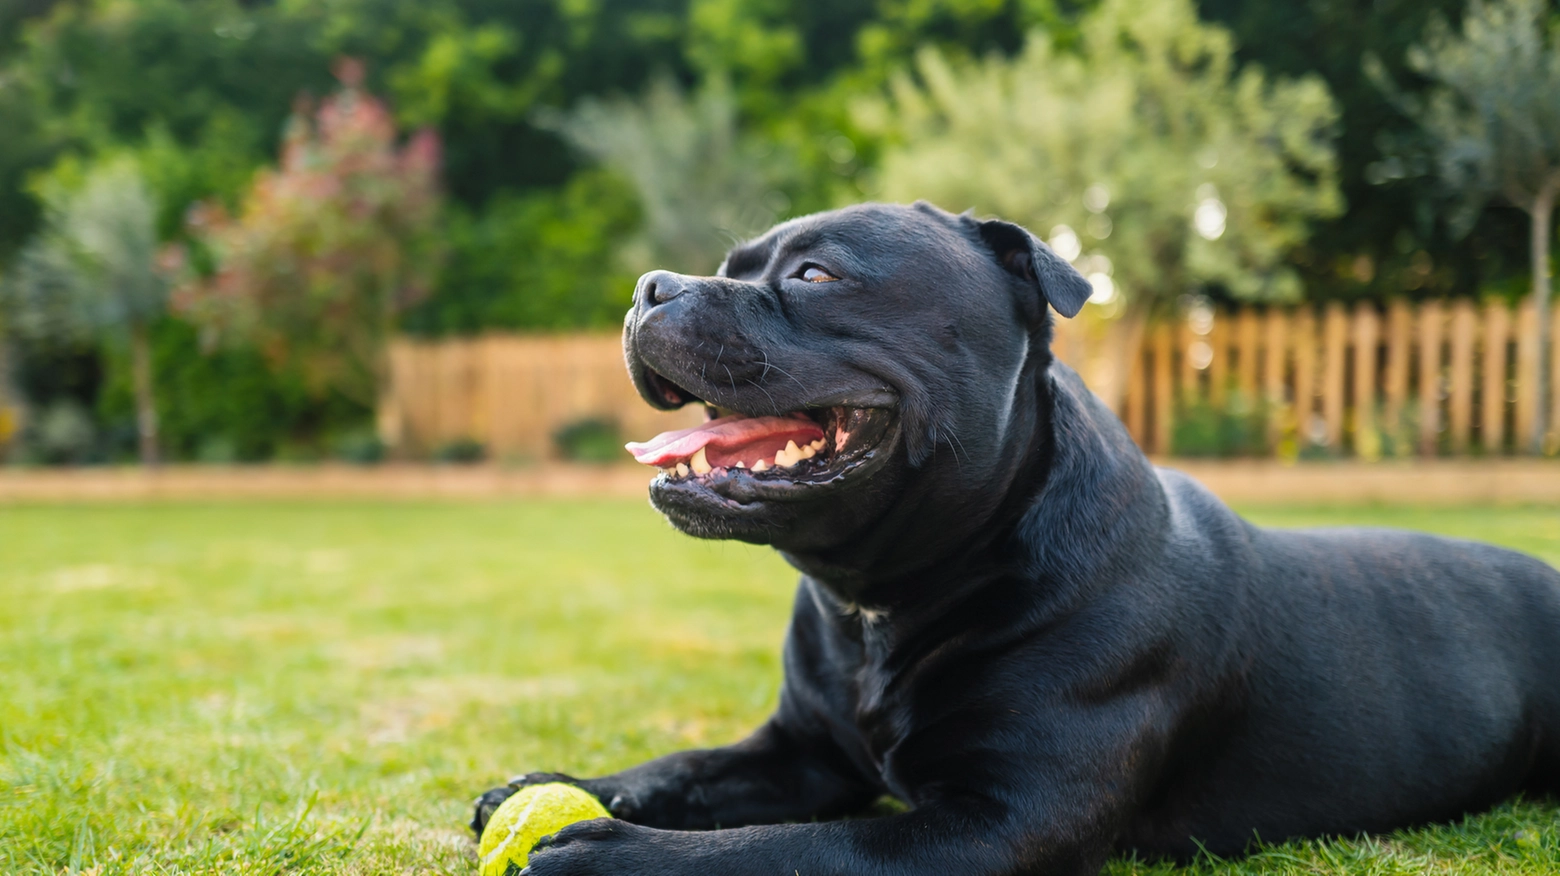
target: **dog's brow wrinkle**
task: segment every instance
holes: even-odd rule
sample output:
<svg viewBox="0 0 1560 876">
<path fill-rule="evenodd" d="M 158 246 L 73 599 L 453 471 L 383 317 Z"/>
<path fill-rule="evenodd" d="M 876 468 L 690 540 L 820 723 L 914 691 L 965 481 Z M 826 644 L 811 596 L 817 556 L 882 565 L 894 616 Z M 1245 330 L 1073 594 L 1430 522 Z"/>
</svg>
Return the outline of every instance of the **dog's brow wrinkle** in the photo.
<svg viewBox="0 0 1560 876">
<path fill-rule="evenodd" d="M 727 256 L 725 264 L 725 276 L 736 277 L 761 269 L 768 259 L 769 247 L 749 244 L 732 249 Z"/>
</svg>

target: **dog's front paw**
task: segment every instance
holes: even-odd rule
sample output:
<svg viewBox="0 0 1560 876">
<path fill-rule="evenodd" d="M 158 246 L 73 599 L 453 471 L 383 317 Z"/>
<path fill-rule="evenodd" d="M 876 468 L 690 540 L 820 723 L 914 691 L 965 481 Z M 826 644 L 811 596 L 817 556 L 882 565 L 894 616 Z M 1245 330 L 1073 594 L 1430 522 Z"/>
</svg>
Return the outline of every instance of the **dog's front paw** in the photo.
<svg viewBox="0 0 1560 876">
<path fill-rule="evenodd" d="M 665 860 L 660 861 L 661 867 L 655 867 L 655 844 L 649 840 L 657 831 L 612 818 L 600 818 L 569 825 L 554 835 L 542 838 L 531 851 L 525 876 L 631 876 L 664 870 Z"/>
<path fill-rule="evenodd" d="M 479 841 L 494 811 L 507 799 L 516 792 L 517 788 L 508 785 L 491 789 L 478 797 L 474 802 L 474 813 L 470 826 Z"/>
<path fill-rule="evenodd" d="M 522 788 L 534 785 L 558 782 L 578 786 L 579 780 L 565 774 L 548 772 L 534 772 L 512 778 L 505 786 L 491 789 L 478 797 L 474 804 L 474 814 L 470 826 L 479 840 L 494 811 L 509 797 Z"/>
</svg>

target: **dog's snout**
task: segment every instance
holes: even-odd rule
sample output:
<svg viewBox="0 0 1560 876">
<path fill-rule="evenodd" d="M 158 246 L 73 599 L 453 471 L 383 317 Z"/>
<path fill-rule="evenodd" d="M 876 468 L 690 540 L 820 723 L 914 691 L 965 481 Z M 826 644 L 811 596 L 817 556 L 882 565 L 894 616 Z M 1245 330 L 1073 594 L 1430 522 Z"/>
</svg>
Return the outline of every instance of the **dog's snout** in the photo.
<svg viewBox="0 0 1560 876">
<path fill-rule="evenodd" d="M 687 287 L 687 277 L 668 271 L 660 270 L 647 273 L 640 278 L 636 297 L 643 307 L 653 307 L 670 301 L 684 292 Z"/>
</svg>

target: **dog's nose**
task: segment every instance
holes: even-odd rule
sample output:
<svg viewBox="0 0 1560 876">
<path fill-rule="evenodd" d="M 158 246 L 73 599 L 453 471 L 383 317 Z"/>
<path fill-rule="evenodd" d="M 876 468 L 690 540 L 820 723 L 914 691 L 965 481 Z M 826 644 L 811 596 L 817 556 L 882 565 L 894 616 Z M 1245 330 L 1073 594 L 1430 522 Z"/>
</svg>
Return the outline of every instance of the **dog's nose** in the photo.
<svg viewBox="0 0 1560 876">
<path fill-rule="evenodd" d="M 645 307 L 651 307 L 668 302 L 684 292 L 686 288 L 688 278 L 670 271 L 658 270 L 644 274 L 638 281 L 635 298 Z"/>
</svg>

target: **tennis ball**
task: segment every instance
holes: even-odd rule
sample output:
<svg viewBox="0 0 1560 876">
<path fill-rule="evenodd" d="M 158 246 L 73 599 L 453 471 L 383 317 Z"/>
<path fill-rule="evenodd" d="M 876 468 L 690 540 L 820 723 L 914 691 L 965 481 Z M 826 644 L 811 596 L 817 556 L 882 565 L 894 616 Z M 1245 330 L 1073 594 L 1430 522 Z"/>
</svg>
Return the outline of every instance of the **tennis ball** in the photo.
<svg viewBox="0 0 1560 876">
<path fill-rule="evenodd" d="M 546 783 L 522 788 L 503 802 L 492 814 L 482 834 L 479 847 L 480 876 L 505 876 L 518 873 L 526 866 L 531 849 L 538 840 L 576 822 L 611 816 L 594 796 L 577 787 L 562 783 Z"/>
</svg>

